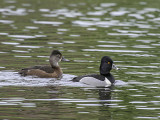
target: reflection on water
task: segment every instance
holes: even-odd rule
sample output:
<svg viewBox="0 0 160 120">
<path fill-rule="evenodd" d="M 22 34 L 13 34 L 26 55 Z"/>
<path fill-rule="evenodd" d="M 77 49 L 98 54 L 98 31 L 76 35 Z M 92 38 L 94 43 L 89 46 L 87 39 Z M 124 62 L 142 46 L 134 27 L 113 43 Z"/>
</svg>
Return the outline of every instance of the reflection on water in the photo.
<svg viewBox="0 0 160 120">
<path fill-rule="evenodd" d="M 35 119 L 39 118 L 44 119 L 110 119 L 160 119 L 159 107 L 160 101 L 159 91 L 160 85 L 159 80 L 160 76 L 159 67 L 159 57 L 160 35 L 159 30 L 160 26 L 159 7 L 159 0 L 151 1 L 150 0 L 142 1 L 137 0 L 133 1 L 104 1 L 100 0 L 96 2 L 80 0 L 82 1 L 65 0 L 57 1 L 42 0 L 36 1 L 2 0 L 0 10 L 0 87 L 1 91 L 0 98 L 0 108 L 1 114 L 0 119 L 23 119 L 28 117 L 28 119 Z M 36 65 L 43 65 L 48 64 L 48 56 L 53 49 L 58 49 L 71 62 L 60 63 L 64 73 L 63 80 L 47 79 L 43 79 L 28 77 L 21 77 L 16 73 L 20 68 Z M 99 66 L 100 58 L 105 55 L 110 56 L 121 69 L 121 71 L 111 71 L 117 81 L 113 88 L 97 88 L 69 81 L 75 76 L 93 73 L 99 73 Z"/>
<path fill-rule="evenodd" d="M 51 118 L 53 114 L 55 119 L 57 117 L 61 118 L 65 117 L 65 116 L 73 113 L 76 115 L 91 113 L 94 112 L 93 117 L 100 117 L 102 114 L 106 114 L 107 113 L 106 117 L 109 118 L 115 115 L 115 112 L 120 111 L 121 114 L 126 115 L 126 110 L 135 112 L 135 117 L 137 117 L 144 116 L 146 112 L 152 112 L 154 109 L 154 113 L 160 109 L 157 105 L 158 105 L 160 101 L 158 99 L 153 101 L 154 100 L 149 100 L 148 96 L 150 96 L 154 98 L 159 98 L 158 94 L 156 95 L 151 94 L 147 94 L 146 95 L 144 86 L 148 86 L 148 84 L 147 83 L 140 87 L 143 87 L 143 89 L 135 88 L 129 88 L 129 86 L 124 87 L 120 88 L 86 88 L 88 87 L 77 89 L 78 88 L 64 87 L 59 87 L 61 86 L 53 87 L 49 87 L 41 88 L 37 87 L 23 88 L 21 87 L 14 89 L 13 88 L 11 93 L 10 89 L 7 93 L 10 94 L 15 95 L 15 97 L 3 98 L 0 99 L 0 105 L 4 107 L 5 106 L 15 108 L 17 107 L 23 111 L 17 112 L 19 117 L 21 116 L 25 117 L 24 113 L 29 111 L 30 110 L 26 108 L 28 108 L 32 109 L 32 113 L 33 117 L 38 117 L 38 115 L 42 116 L 44 118 Z M 52 115 L 50 117 L 49 113 L 41 113 L 45 110 L 49 112 L 52 111 Z M 57 116 L 58 111 L 63 111 L 63 115 L 59 116 Z M 27 94 L 23 97 L 17 97 L 17 95 L 20 96 L 24 96 L 22 95 Z M 77 95 L 77 93 L 81 93 L 81 96 Z M 158 119 L 158 114 L 154 116 Z M 75 116 L 70 116 L 70 118 L 75 118 Z M 131 93 L 127 96 L 126 97 L 126 93 Z M 131 111 L 130 107 L 135 109 Z M 127 100 L 130 99 L 129 103 L 125 100 Z M 4 89 L 4 90 L 8 89 L 7 87 L 2 89 Z M 37 94 L 36 98 L 35 98 L 34 94 Z M 48 108 L 43 108 L 45 103 L 45 106 Z M 158 89 L 156 88 L 149 88 L 152 89 Z M 109 111 L 108 110 L 113 110 L 113 112 Z M 77 90 L 73 92 L 73 89 Z M 137 109 L 139 113 L 136 113 Z M 127 113 L 130 115 L 133 113 Z M 90 120 L 92 117 L 90 116 L 89 116 Z M 43 115 L 47 115 L 48 116 L 43 116 Z M 11 109 L 8 111 L 12 111 Z M 115 119 L 117 119 L 118 115 Z M 14 113 L 13 116 L 15 116 Z M 49 106 L 54 106 L 52 107 Z"/>
</svg>

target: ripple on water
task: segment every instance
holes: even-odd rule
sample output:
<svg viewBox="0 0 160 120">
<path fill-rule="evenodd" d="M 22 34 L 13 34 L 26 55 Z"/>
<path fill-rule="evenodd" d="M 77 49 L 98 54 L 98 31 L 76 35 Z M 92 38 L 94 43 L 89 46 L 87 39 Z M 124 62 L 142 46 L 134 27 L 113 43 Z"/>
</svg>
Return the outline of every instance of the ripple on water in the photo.
<svg viewBox="0 0 160 120">
<path fill-rule="evenodd" d="M 73 44 L 77 42 L 74 41 L 65 41 L 62 43 Z"/>
<path fill-rule="evenodd" d="M 129 96 L 138 97 L 143 97 L 147 95 L 141 95 L 137 94 L 139 95 L 131 95 Z"/>
<path fill-rule="evenodd" d="M 128 11 L 113 11 L 109 13 L 113 16 L 122 16 L 130 12 Z"/>
<path fill-rule="evenodd" d="M 119 45 L 96 45 L 99 47 L 112 47 L 117 48 L 115 47 L 125 48 L 127 46 Z"/>
<path fill-rule="evenodd" d="M 155 40 L 135 40 L 143 43 L 148 43 L 155 42 Z"/>
<path fill-rule="evenodd" d="M 60 45 L 64 43 L 56 42 L 48 42 L 48 44 L 53 45 Z"/>
<path fill-rule="evenodd" d="M 112 29 L 115 31 L 122 33 L 147 33 L 149 31 L 144 31 L 132 30 L 126 30 L 116 29 Z"/>
<path fill-rule="evenodd" d="M 64 31 L 62 32 L 66 31 L 69 31 L 69 29 L 66 29 L 62 28 L 64 29 L 60 28 L 56 30 L 59 31 Z"/>
<path fill-rule="evenodd" d="M 155 55 L 143 54 L 123 54 L 121 55 L 125 56 L 123 55 L 128 56 L 141 57 L 158 57 Z"/>
<path fill-rule="evenodd" d="M 96 31 L 98 29 L 96 28 L 87 28 L 87 30 L 92 31 Z"/>
<path fill-rule="evenodd" d="M 117 5 L 117 3 L 101 3 L 100 6 L 103 7 L 112 7 Z"/>
<path fill-rule="evenodd" d="M 38 10 L 41 12 L 51 12 L 49 11 L 51 10 L 42 8 Z"/>
<path fill-rule="evenodd" d="M 143 52 L 145 51 L 132 50 L 109 50 L 95 49 L 81 49 L 84 51 L 91 51 L 95 52 L 93 51 L 100 52 L 116 52 L 120 53 L 118 52 L 127 53 L 125 52 L 134 53 L 138 53 Z"/>
<path fill-rule="evenodd" d="M 25 45 L 26 46 L 22 45 L 17 46 L 15 47 L 26 48 L 40 48 L 44 46 L 31 46 L 27 45 L 29 46 Z"/>
<path fill-rule="evenodd" d="M 133 68 L 159 68 L 159 66 L 124 66 L 122 67 Z"/>
<path fill-rule="evenodd" d="M 31 26 L 27 26 L 24 28 L 29 29 L 38 29 L 40 27 Z"/>
<path fill-rule="evenodd" d="M 98 41 L 96 42 L 103 43 L 119 43 L 121 42 L 115 41 Z"/>
<path fill-rule="evenodd" d="M 63 22 L 51 21 L 32 21 L 36 24 L 42 24 L 51 25 L 58 26 L 62 24 L 63 24 Z"/>
<path fill-rule="evenodd" d="M 1 66 L 0 66 L 0 68 L 6 68 Z"/>
<path fill-rule="evenodd" d="M 0 54 L 4 54 L 9 52 L 1 52 L 0 50 Z"/>
<path fill-rule="evenodd" d="M 133 71 L 131 72 L 124 72 L 127 74 L 131 74 L 144 75 L 142 74 L 146 75 L 150 75 L 148 74 L 155 75 L 160 75 L 160 72 L 141 72 Z M 156 68 L 157 68 L 157 67 L 156 66 Z"/>
<path fill-rule="evenodd" d="M 78 104 L 76 105 L 83 106 L 94 106 L 92 107 L 97 106 L 104 106 L 102 104 L 98 104 L 94 103 L 96 104 Z"/>
<path fill-rule="evenodd" d="M 108 12 L 104 10 L 100 10 L 102 11 L 97 11 L 93 12 L 92 10 L 92 12 L 88 12 L 87 15 L 88 15 L 101 16 L 105 14 L 106 13 Z"/>
<path fill-rule="evenodd" d="M 8 37 L 19 38 L 27 38 L 25 39 L 37 38 L 35 36 L 25 35 L 8 35 Z"/>
<path fill-rule="evenodd" d="M 160 44 L 151 44 L 154 46 L 160 46 Z"/>
<path fill-rule="evenodd" d="M 80 35 L 70 34 L 72 35 L 68 35 L 71 37 L 80 37 Z"/>
<path fill-rule="evenodd" d="M 36 57 L 43 58 L 49 58 L 49 56 L 38 56 Z"/>
<path fill-rule="evenodd" d="M 99 18 L 91 17 L 93 18 L 84 17 L 79 18 L 82 20 L 90 21 L 101 21 L 101 19 Z M 84 21 L 84 22 L 85 22 L 86 21 Z"/>
<path fill-rule="evenodd" d="M 137 104 L 145 104 L 149 102 L 139 101 L 132 101 L 128 103 Z"/>
<path fill-rule="evenodd" d="M 143 17 L 142 15 L 137 13 L 138 14 L 134 13 L 136 14 L 130 14 L 127 16 L 132 17 L 133 17 L 137 19 L 144 19 L 144 15 Z"/>
<path fill-rule="evenodd" d="M 114 26 L 120 22 L 117 20 L 112 20 L 110 21 L 99 21 L 95 22 L 95 26 L 96 25 L 99 27 L 109 27 Z"/>
<path fill-rule="evenodd" d="M 0 20 L 0 23 L 6 24 L 10 24 L 15 22 L 11 20 L 10 20 Z"/>
<path fill-rule="evenodd" d="M 74 18 L 75 17 L 82 16 L 84 15 L 80 12 L 78 12 L 74 10 L 69 10 L 65 8 L 66 9 L 59 9 L 49 12 L 51 13 L 47 15 L 51 16 L 49 15 L 53 16 L 51 15 L 62 16 L 63 15 L 65 17 Z M 45 16 L 47 17 L 46 14 Z"/>
<path fill-rule="evenodd" d="M 16 50 L 12 50 L 13 52 L 24 53 L 29 53 L 29 51 Z"/>
<path fill-rule="evenodd" d="M 89 27 L 95 25 L 95 23 L 91 21 L 85 21 L 75 20 L 77 21 L 72 21 L 73 24 L 83 27 Z"/>
<path fill-rule="evenodd" d="M 160 108 L 137 108 L 135 109 L 147 110 L 160 110 Z"/>
<path fill-rule="evenodd" d="M 16 3 L 16 1 L 14 0 L 7 0 L 3 2 L 7 3 Z"/>
<path fill-rule="evenodd" d="M 9 8 L 7 8 L 0 10 L 0 11 L 4 10 L 6 10 L 1 13 L 4 15 L 17 16 L 24 16 L 28 14 L 29 13 L 27 13 L 25 8 L 18 8 L 15 10 L 13 10 Z"/>
<path fill-rule="evenodd" d="M 108 35 L 115 36 L 126 36 L 133 37 L 146 36 L 144 34 L 140 34 L 132 33 L 108 33 Z"/>
<path fill-rule="evenodd" d="M 33 56 L 20 56 L 16 55 L 13 57 L 18 57 L 27 58 L 31 58 Z"/>
<path fill-rule="evenodd" d="M 35 103 L 28 103 L 28 102 L 26 102 L 27 99 L 24 98 L 20 98 L 20 97 L 2 98 L 0 99 L 0 105 L 6 106 L 5 105 L 8 106 L 9 105 L 13 106 L 14 104 L 16 106 L 18 105 L 22 107 L 36 107 L 36 104 Z M 25 102 L 24 102 L 25 101 Z"/>
<path fill-rule="evenodd" d="M 2 44 L 11 45 L 17 45 L 21 43 L 11 42 L 1 42 Z"/>
<path fill-rule="evenodd" d="M 135 117 L 138 119 L 146 119 L 150 120 L 155 119 L 159 119 L 159 117 L 151 117 L 145 116 L 147 117 L 143 116 Z"/>
<path fill-rule="evenodd" d="M 8 35 L 8 33 L 0 33 L 0 35 Z"/>
<path fill-rule="evenodd" d="M 35 37 L 46 37 L 46 35 L 35 35 Z"/>
</svg>

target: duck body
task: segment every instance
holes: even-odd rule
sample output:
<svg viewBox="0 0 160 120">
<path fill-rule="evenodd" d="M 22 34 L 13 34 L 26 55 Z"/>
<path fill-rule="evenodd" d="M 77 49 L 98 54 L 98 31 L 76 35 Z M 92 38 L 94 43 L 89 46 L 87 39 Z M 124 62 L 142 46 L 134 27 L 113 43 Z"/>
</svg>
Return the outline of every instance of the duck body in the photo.
<svg viewBox="0 0 160 120">
<path fill-rule="evenodd" d="M 73 78 L 74 83 L 75 82 L 79 82 L 93 86 L 108 86 L 112 85 L 115 81 L 115 80 L 112 74 L 109 74 L 106 76 L 95 74 L 89 74 L 91 75 L 86 75 Z"/>
<path fill-rule="evenodd" d="M 61 77 L 63 73 L 61 69 L 57 67 L 53 68 L 49 66 L 32 66 L 34 67 L 24 68 L 18 73 L 21 74 L 23 76 L 28 76 L 29 75 L 38 77 L 43 78 L 61 78 Z"/>
<path fill-rule="evenodd" d="M 49 59 L 50 65 L 51 66 L 35 66 L 27 68 L 23 68 L 19 73 L 20 74 L 23 76 L 27 76 L 29 75 L 38 77 L 43 78 L 61 78 L 63 73 L 58 63 L 59 62 L 62 60 L 62 54 L 57 50 L 53 50 L 51 54 Z"/>
<path fill-rule="evenodd" d="M 110 72 L 112 69 L 117 69 L 118 71 L 118 69 L 113 63 L 112 59 L 110 57 L 106 56 L 104 56 L 103 58 L 102 56 L 101 63 L 99 69 L 100 70 L 100 74 L 94 74 L 79 76 L 72 79 L 72 81 L 76 82 L 80 82 L 88 85 L 95 86 L 110 86 L 114 84 L 115 80 L 113 76 Z"/>
</svg>

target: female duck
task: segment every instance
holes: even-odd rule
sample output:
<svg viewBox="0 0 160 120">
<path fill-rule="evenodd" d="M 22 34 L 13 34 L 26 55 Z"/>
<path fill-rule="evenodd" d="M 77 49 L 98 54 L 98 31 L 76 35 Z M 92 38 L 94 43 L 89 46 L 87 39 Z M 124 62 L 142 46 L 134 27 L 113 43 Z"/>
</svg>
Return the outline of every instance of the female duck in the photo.
<svg viewBox="0 0 160 120">
<path fill-rule="evenodd" d="M 115 80 L 112 74 L 110 73 L 111 69 L 114 69 L 119 70 L 119 68 L 118 68 L 113 64 L 113 60 L 109 57 L 107 56 L 103 56 L 105 57 L 102 57 L 100 66 L 99 70 L 100 68 L 100 75 L 94 74 L 81 76 L 73 78 L 73 80 L 71 81 L 77 82 L 81 82 L 89 85 L 96 86 L 108 86 L 112 85 L 115 81 Z"/>
<path fill-rule="evenodd" d="M 62 60 L 64 61 L 65 59 L 63 58 L 61 53 L 57 50 L 53 50 L 51 54 L 49 59 L 50 65 L 51 66 L 34 66 L 29 68 L 25 68 L 20 71 L 19 74 L 23 75 L 21 76 L 33 75 L 31 76 L 36 76 L 42 78 L 60 78 L 62 77 L 62 73 L 63 73 L 58 63 L 59 62 Z"/>
</svg>

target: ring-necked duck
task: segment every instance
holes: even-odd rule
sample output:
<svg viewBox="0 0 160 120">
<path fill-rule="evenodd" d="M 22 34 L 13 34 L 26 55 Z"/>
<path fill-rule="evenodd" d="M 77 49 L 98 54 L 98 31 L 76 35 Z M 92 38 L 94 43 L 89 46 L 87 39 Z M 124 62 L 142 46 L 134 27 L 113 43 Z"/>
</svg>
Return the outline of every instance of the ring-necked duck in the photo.
<svg viewBox="0 0 160 120">
<path fill-rule="evenodd" d="M 107 56 L 103 56 L 105 57 L 102 57 L 100 66 L 99 71 L 100 69 L 100 75 L 96 74 L 86 75 L 73 78 L 72 81 L 77 82 L 81 82 L 89 85 L 96 86 L 108 86 L 112 85 L 115 81 L 115 80 L 112 74 L 110 73 L 111 69 L 115 69 L 118 70 L 120 69 L 118 68 L 113 64 L 113 60 L 109 57 Z"/>
<path fill-rule="evenodd" d="M 35 66 L 27 68 L 22 69 L 19 73 L 20 74 L 23 76 L 32 75 L 32 76 L 36 76 L 42 78 L 61 78 L 63 73 L 58 63 L 59 62 L 62 60 L 62 61 L 66 61 L 62 55 L 58 50 L 53 50 L 51 54 L 49 59 L 50 65 L 51 66 Z"/>
</svg>

